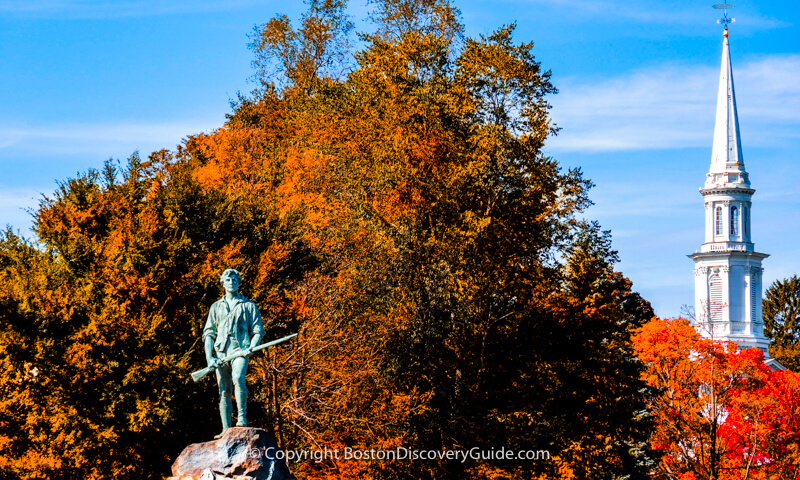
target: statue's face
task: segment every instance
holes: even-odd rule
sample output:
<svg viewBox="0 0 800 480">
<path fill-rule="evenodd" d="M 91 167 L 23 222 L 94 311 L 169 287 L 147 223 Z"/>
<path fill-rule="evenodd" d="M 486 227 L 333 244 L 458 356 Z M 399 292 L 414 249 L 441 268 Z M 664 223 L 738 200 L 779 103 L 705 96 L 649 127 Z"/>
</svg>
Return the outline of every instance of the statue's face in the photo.
<svg viewBox="0 0 800 480">
<path fill-rule="evenodd" d="M 224 278 L 222 282 L 224 287 L 225 291 L 229 293 L 237 293 L 239 288 L 240 280 L 238 277 L 232 275 Z"/>
</svg>

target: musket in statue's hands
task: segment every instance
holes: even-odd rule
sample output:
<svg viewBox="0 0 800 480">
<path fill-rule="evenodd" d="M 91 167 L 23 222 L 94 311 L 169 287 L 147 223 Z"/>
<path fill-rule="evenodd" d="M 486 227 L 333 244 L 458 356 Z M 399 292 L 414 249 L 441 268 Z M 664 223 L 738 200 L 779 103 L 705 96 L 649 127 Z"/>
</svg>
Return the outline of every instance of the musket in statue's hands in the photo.
<svg viewBox="0 0 800 480">
<path fill-rule="evenodd" d="M 191 373 L 192 378 L 196 383 L 211 372 L 215 370 L 220 366 L 233 360 L 233 359 L 245 356 L 249 356 L 258 351 L 278 344 L 297 336 L 297 333 L 295 333 L 279 339 L 240 351 L 228 356 L 222 358 L 212 357 L 212 359 L 207 359 L 209 365 L 205 368 Z"/>
</svg>

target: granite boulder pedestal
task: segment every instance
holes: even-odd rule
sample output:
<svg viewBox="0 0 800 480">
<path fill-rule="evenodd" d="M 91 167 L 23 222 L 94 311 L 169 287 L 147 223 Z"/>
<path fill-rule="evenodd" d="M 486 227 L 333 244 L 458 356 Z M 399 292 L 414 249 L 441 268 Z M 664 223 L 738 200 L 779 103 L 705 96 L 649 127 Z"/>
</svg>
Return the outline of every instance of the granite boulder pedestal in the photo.
<svg viewBox="0 0 800 480">
<path fill-rule="evenodd" d="M 263 429 L 243 427 L 232 427 L 218 440 L 188 445 L 172 465 L 172 476 L 168 480 L 295 480 L 284 460 L 278 445 Z"/>
</svg>

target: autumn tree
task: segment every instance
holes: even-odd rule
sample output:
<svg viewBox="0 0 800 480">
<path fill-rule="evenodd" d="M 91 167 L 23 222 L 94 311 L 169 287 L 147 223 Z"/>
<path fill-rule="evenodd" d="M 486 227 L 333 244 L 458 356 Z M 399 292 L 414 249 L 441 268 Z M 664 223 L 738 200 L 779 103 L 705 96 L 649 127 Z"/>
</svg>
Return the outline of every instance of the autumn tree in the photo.
<svg viewBox="0 0 800 480">
<path fill-rule="evenodd" d="M 93 171 L 62 183 L 57 193 L 43 199 L 35 218 L 36 244 L 5 231 L 0 244 L 0 295 L 2 323 L 0 349 L 2 401 L 0 405 L 0 468 L 15 478 L 160 478 L 184 444 L 208 437 L 216 425 L 197 418 L 215 418 L 213 402 L 197 400 L 215 396 L 213 384 L 193 385 L 187 374 L 203 362 L 196 346 L 209 304 L 220 294 L 218 276 L 222 268 L 237 265 L 248 279 L 258 278 L 249 292 L 271 315 L 288 305 L 282 289 L 304 265 L 302 247 L 294 248 L 285 223 L 244 199 L 201 187 L 193 178 L 191 165 L 177 161 L 168 152 L 156 152 L 145 162 L 134 155 L 122 169 L 110 161 L 103 172 Z"/>
<path fill-rule="evenodd" d="M 800 394 L 800 374 L 790 371 L 772 371 L 758 389 L 740 391 L 733 399 L 729 414 L 723 426 L 722 434 L 730 438 L 734 446 L 733 457 L 738 461 L 739 468 L 731 470 L 729 477 L 734 479 L 773 480 L 796 479 L 800 473 L 800 410 L 797 405 Z"/>
<path fill-rule="evenodd" d="M 550 122 L 548 96 L 556 93 L 548 72 L 536 61 L 532 42 L 517 42 L 513 23 L 477 39 L 465 37 L 458 10 L 445 0 L 377 0 L 370 3 L 373 31 L 361 33 L 356 52 L 343 0 L 311 0 L 298 25 L 280 15 L 256 29 L 253 41 L 258 89 L 237 99 L 225 125 L 212 132 L 191 136 L 174 152 L 157 152 L 144 162 L 135 156 L 118 173 L 113 166 L 66 181 L 36 212 L 35 243 L 6 233 L 0 246 L 0 301 L 2 305 L 0 426 L 1 436 L 0 468 L 22 478 L 158 478 L 185 443 L 211 437 L 215 419 L 213 381 L 195 385 L 187 382 L 190 367 L 202 364 L 200 330 L 208 307 L 219 293 L 218 274 L 226 266 L 242 270 L 245 292 L 261 307 L 271 335 L 299 329 L 298 341 L 252 360 L 253 422 L 267 427 L 285 448 L 425 449 L 437 451 L 469 448 L 547 451 L 551 459 L 443 461 L 333 461 L 297 464 L 298 473 L 307 478 L 644 478 L 652 462 L 641 364 L 634 355 L 629 337 L 653 312 L 616 267 L 609 234 L 594 223 L 580 220 L 591 184 L 578 169 L 565 170 L 542 150 L 557 128 Z"/>
<path fill-rule="evenodd" d="M 352 22 L 345 12 L 347 0 L 307 0 L 308 10 L 303 14 L 298 28 L 293 28 L 291 21 L 286 15 L 276 16 L 260 27 L 255 28 L 250 46 L 255 54 L 253 65 L 256 71 L 256 77 L 262 86 L 268 90 L 278 87 L 297 88 L 303 89 L 307 93 L 311 92 L 321 78 L 336 78 L 345 73 L 345 69 L 350 63 L 350 57 Z"/>
<path fill-rule="evenodd" d="M 784 376 L 783 372 L 770 372 L 759 349 L 738 350 L 733 342 L 719 342 L 701 337 L 690 323 L 684 319 L 668 320 L 654 319 L 641 328 L 634 338 L 637 354 L 647 366 L 643 378 L 658 392 L 649 399 L 649 408 L 655 418 L 656 428 L 651 440 L 654 448 L 664 454 L 653 474 L 654 479 L 706 479 L 710 480 L 760 478 L 794 478 L 798 470 L 787 458 L 796 447 L 799 433 L 792 394 L 797 387 L 797 378 L 792 374 Z"/>
<path fill-rule="evenodd" d="M 766 290 L 763 305 L 764 334 L 772 340 L 770 344 L 770 354 L 788 368 L 798 372 L 800 368 L 800 315 L 800 279 L 795 275 L 790 278 L 776 281 Z"/>
<path fill-rule="evenodd" d="M 259 72 L 263 87 L 252 99 L 242 99 L 228 122 L 231 131 L 262 126 L 275 105 L 287 108 L 280 130 L 284 136 L 271 143 L 283 173 L 279 203 L 306 212 L 306 241 L 325 259 L 320 269 L 307 277 L 303 292 L 308 301 L 305 344 L 297 353 L 269 361 L 264 370 L 287 372 L 284 390 L 293 392 L 275 412 L 287 424 L 288 442 L 304 445 L 344 445 L 368 449 L 375 445 L 446 449 L 468 446 L 553 449 L 555 462 L 400 465 L 326 463 L 307 466 L 303 474 L 315 476 L 411 475 L 420 478 L 473 475 L 564 476 L 570 469 L 577 478 L 599 478 L 624 472 L 641 475 L 647 460 L 647 423 L 642 419 L 643 399 L 637 387 L 639 365 L 630 351 L 629 332 L 652 312 L 613 268 L 616 258 L 597 228 L 580 224 L 574 216 L 588 205 L 588 183 L 577 170 L 563 172 L 555 160 L 541 154 L 545 139 L 555 131 L 548 118 L 547 94 L 556 93 L 549 76 L 534 59 L 531 43 L 516 44 L 513 25 L 476 39 L 464 38 L 457 11 L 447 1 L 373 1 L 374 32 L 361 35 L 364 47 L 356 53 L 353 69 L 342 80 L 315 68 L 315 77 L 293 77 L 294 68 L 282 63 L 277 76 Z M 255 43 L 259 66 L 311 48 L 305 32 L 319 8 L 314 3 L 296 30 L 282 16 L 264 25 Z M 337 35 L 336 22 L 318 21 L 316 27 Z M 291 46 L 274 42 L 274 38 L 293 38 Z M 264 381 L 280 381 L 272 373 Z"/>
</svg>

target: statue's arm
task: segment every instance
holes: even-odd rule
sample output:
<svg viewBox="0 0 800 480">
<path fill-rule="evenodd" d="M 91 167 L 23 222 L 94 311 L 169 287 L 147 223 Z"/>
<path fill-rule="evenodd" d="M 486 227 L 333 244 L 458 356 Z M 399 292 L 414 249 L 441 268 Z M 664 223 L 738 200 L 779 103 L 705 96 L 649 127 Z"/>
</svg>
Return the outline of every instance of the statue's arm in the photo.
<svg viewBox="0 0 800 480">
<path fill-rule="evenodd" d="M 216 322 L 214 322 L 213 307 L 212 306 L 204 328 L 202 336 L 204 343 L 204 348 L 206 359 L 209 366 L 216 361 L 214 354 L 214 345 L 217 334 Z"/>
<path fill-rule="evenodd" d="M 257 306 L 253 304 L 254 311 L 251 320 L 251 324 L 250 326 L 252 334 L 250 348 L 251 349 L 259 345 L 264 334 L 263 321 L 259 310 Z"/>
<path fill-rule="evenodd" d="M 206 337 L 204 341 L 204 346 L 205 354 L 207 362 L 210 367 L 216 360 L 214 356 L 214 352 L 213 348 L 215 340 L 215 338 L 210 337 Z"/>
</svg>

